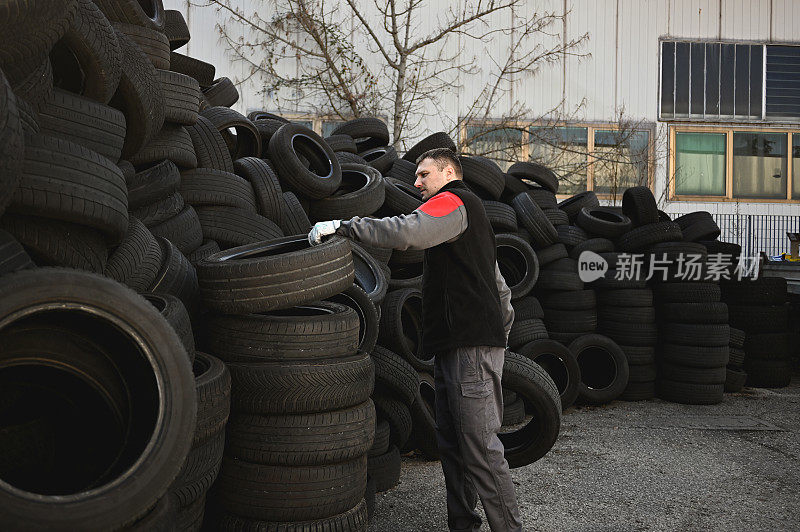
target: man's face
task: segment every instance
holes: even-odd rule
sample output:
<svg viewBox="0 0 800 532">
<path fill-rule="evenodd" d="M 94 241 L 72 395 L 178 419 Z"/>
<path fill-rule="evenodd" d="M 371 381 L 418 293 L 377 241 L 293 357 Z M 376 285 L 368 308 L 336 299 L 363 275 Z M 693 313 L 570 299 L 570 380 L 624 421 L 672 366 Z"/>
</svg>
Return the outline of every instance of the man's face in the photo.
<svg viewBox="0 0 800 532">
<path fill-rule="evenodd" d="M 419 164 L 416 170 L 416 179 L 414 185 L 422 194 L 422 200 L 426 201 L 438 193 L 441 188 L 447 183 L 456 179 L 455 172 L 452 165 L 448 164 L 441 170 L 439 170 L 434 160 L 430 159 L 424 159 Z"/>
</svg>

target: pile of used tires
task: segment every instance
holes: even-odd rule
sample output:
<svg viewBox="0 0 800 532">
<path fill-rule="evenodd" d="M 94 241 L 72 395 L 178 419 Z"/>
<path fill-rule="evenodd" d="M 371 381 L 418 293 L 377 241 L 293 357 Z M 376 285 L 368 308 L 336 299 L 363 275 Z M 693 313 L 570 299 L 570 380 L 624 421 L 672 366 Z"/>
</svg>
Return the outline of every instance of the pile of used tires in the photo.
<svg viewBox="0 0 800 532">
<path fill-rule="evenodd" d="M 393 487 L 400 478 L 400 450 L 418 448 L 435 457 L 432 363 L 421 351 L 420 291 L 422 252 L 367 249 L 336 237 L 312 248 L 305 239 L 312 220 L 409 213 L 422 203 L 413 183 L 415 153 L 451 140 L 444 134 L 432 135 L 399 160 L 383 122 L 369 117 L 344 123 L 329 139 L 269 113 L 240 114 L 229 108 L 239 97 L 230 79 L 214 79 L 214 67 L 176 52 L 190 37 L 182 16 L 153 1 L 145 9 L 139 0 L 41 0 L 14 3 L 0 38 L 0 168 L 0 300 L 0 352 L 0 520 L 14 527 L 197 530 L 204 524 L 222 530 L 310 528 L 364 531 L 376 491 Z M 561 416 L 557 386 L 529 357 L 509 353 L 503 381 L 513 428 L 503 435 L 511 466 L 523 466 L 545 455 L 557 438 Z"/>
</svg>

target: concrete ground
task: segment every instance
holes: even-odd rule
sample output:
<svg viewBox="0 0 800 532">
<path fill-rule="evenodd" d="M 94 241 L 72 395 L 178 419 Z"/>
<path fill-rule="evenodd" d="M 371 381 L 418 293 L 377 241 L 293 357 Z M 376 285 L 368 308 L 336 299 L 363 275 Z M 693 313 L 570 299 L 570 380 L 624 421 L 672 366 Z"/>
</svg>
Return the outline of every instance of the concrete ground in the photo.
<svg viewBox="0 0 800 532">
<path fill-rule="evenodd" d="M 722 404 L 710 406 L 690 406 L 655 400 L 632 403 L 616 401 L 601 407 L 571 408 L 565 413 L 559 437 L 553 449 L 542 460 L 525 467 L 512 470 L 525 530 L 560 531 L 629 531 L 672 530 L 779 531 L 800 530 L 800 375 L 795 373 L 791 387 L 771 390 L 746 388 L 741 394 L 727 394 Z M 428 462 L 412 455 L 403 458 L 401 484 L 378 496 L 370 532 L 436 531 L 447 530 L 444 481 L 438 462 Z"/>
</svg>

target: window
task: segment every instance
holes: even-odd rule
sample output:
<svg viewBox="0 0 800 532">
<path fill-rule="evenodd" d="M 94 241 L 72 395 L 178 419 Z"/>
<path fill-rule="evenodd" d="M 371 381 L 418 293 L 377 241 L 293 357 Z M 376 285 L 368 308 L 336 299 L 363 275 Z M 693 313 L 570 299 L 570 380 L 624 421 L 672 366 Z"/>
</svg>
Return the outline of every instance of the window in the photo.
<svg viewBox="0 0 800 532">
<path fill-rule="evenodd" d="M 725 157 L 726 135 L 722 133 L 702 133 L 678 132 L 675 136 L 675 193 L 679 195 L 702 195 L 725 196 Z"/>
<path fill-rule="evenodd" d="M 332 135 L 334 130 L 346 121 L 340 120 L 336 120 L 332 119 L 328 120 L 323 119 L 321 123 L 321 135 L 323 138 L 328 137 Z"/>
<path fill-rule="evenodd" d="M 588 144 L 588 127 L 555 127 L 533 126 L 530 129 L 530 158 L 547 166 L 555 171 L 559 177 L 559 194 L 572 195 L 587 190 Z"/>
<path fill-rule="evenodd" d="M 661 54 L 660 119 L 717 120 L 738 120 L 793 121 L 800 120 L 800 46 L 721 42 L 675 41 L 661 41 Z"/>
<path fill-rule="evenodd" d="M 649 178 L 649 132 L 645 131 L 627 130 L 594 130 L 594 191 L 599 194 L 610 194 L 615 196 L 620 194 L 629 187 L 642 185 L 647 186 Z"/>
<path fill-rule="evenodd" d="M 711 200 L 741 200 L 788 201 L 800 198 L 800 165 L 800 140 L 800 131 L 778 130 L 758 130 L 754 128 L 734 127 L 729 128 L 717 127 L 693 128 L 689 126 L 672 126 L 670 133 L 671 196 L 676 199 L 691 199 L 698 196 Z M 792 157 L 788 156 L 791 145 Z"/>
<path fill-rule="evenodd" d="M 521 129 L 513 128 L 494 128 L 490 125 L 468 125 L 466 129 L 466 142 L 470 152 L 492 159 L 505 171 L 514 162 L 522 159 L 523 133 Z"/>
</svg>

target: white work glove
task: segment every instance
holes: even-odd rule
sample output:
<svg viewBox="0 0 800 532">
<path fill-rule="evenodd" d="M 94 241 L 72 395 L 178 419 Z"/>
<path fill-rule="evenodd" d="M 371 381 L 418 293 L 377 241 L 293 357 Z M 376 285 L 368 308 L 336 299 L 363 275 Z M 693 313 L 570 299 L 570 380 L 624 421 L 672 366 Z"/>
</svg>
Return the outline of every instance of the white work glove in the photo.
<svg viewBox="0 0 800 532">
<path fill-rule="evenodd" d="M 316 223 L 308 235 L 308 240 L 311 245 L 317 245 L 322 243 L 323 237 L 334 234 L 341 224 L 341 220 L 330 220 Z"/>
</svg>

